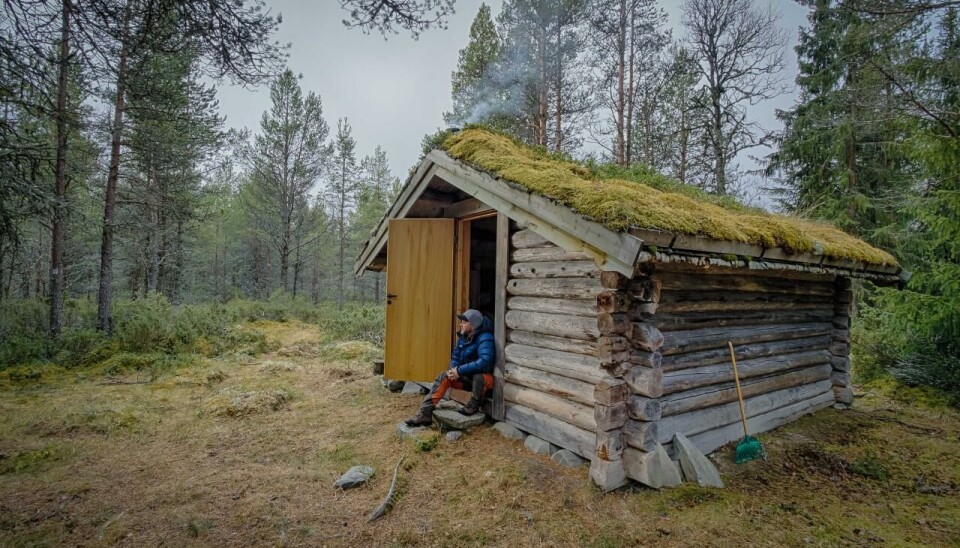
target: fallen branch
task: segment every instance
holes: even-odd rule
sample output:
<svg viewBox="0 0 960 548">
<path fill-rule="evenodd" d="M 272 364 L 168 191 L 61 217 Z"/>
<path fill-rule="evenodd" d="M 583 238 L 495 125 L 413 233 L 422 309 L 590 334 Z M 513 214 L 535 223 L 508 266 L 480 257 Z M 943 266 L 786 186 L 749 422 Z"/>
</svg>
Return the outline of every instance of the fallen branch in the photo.
<svg viewBox="0 0 960 548">
<path fill-rule="evenodd" d="M 375 509 L 368 519 L 368 523 L 376 520 L 385 515 L 395 502 L 397 481 L 399 468 L 405 458 L 401 457 L 396 466 L 390 486 L 385 498 L 381 504 Z"/>
</svg>

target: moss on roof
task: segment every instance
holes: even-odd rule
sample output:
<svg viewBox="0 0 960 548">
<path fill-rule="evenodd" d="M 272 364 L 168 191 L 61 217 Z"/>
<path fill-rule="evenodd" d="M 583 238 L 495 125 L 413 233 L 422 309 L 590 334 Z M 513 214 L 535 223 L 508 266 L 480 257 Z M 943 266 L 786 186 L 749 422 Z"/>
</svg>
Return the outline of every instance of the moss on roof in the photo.
<svg viewBox="0 0 960 548">
<path fill-rule="evenodd" d="M 769 248 L 779 246 L 792 253 L 815 252 L 837 259 L 849 259 L 879 265 L 897 265 L 896 261 L 891 255 L 829 225 L 797 217 L 774 214 L 743 206 L 728 198 L 717 198 L 654 173 L 643 174 L 643 182 L 618 178 L 605 178 L 611 174 L 553 156 L 542 150 L 521 144 L 507 136 L 479 127 L 470 127 L 448 137 L 441 146 L 450 156 L 561 203 L 615 231 L 624 231 L 630 227 L 663 230 L 674 233 L 702 236 L 718 240 L 749 243 Z"/>
</svg>

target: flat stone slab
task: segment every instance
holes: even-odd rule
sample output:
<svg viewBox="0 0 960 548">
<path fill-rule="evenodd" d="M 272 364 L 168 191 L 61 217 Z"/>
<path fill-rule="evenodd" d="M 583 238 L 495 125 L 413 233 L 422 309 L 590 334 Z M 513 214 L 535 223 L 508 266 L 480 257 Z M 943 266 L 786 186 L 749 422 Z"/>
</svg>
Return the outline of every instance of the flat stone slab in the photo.
<svg viewBox="0 0 960 548">
<path fill-rule="evenodd" d="M 566 449 L 562 449 L 557 451 L 551 456 L 551 460 L 561 465 L 572 468 L 576 468 L 585 464 L 586 460 L 572 452 Z"/>
<path fill-rule="evenodd" d="M 558 449 L 557 447 L 548 442 L 533 435 L 528 435 L 524 441 L 524 447 L 534 453 L 540 455 L 552 456 Z"/>
<path fill-rule="evenodd" d="M 482 412 L 478 412 L 473 415 L 467 416 L 460 414 L 458 411 L 446 409 L 436 409 L 433 414 L 435 420 L 439 421 L 441 425 L 449 429 L 458 430 L 466 430 L 472 427 L 482 424 L 485 420 L 486 416 Z"/>
<path fill-rule="evenodd" d="M 404 394 L 408 394 L 425 395 L 429 390 L 424 388 L 419 384 L 415 382 L 405 382 L 401 391 Z"/>
<path fill-rule="evenodd" d="M 723 488 L 724 484 L 716 467 L 688 438 L 681 433 L 676 433 L 673 440 L 673 446 L 680 462 L 681 469 L 686 480 L 697 484 L 702 487 L 712 487 Z"/>
<path fill-rule="evenodd" d="M 463 435 L 463 431 L 454 430 L 446 433 L 445 438 L 448 443 L 453 443 L 461 439 Z"/>
<path fill-rule="evenodd" d="M 519 440 L 524 440 L 528 435 L 514 426 L 508 423 L 500 421 L 493 426 L 493 429 L 500 433 L 504 438 Z"/>
<path fill-rule="evenodd" d="M 402 439 L 419 439 L 423 434 L 431 432 L 431 429 L 427 426 L 412 427 L 407 425 L 404 421 L 400 421 L 397 425 L 396 431 L 398 436 Z"/>
<path fill-rule="evenodd" d="M 335 482 L 334 486 L 343 489 L 348 489 L 360 486 L 366 482 L 375 472 L 373 467 L 362 465 L 352 467 L 346 472 Z"/>
</svg>

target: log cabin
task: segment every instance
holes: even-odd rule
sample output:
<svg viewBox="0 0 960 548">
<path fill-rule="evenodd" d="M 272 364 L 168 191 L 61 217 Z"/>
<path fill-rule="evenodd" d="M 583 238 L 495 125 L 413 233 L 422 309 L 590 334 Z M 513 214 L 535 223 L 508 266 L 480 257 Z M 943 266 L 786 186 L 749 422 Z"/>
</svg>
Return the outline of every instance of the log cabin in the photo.
<svg viewBox="0 0 960 548">
<path fill-rule="evenodd" d="M 828 225 L 754 209 L 708 195 L 653 173 L 641 181 L 603 177 L 598 170 L 560 159 L 489 130 L 475 127 L 452 133 L 413 170 L 396 199 L 359 254 L 355 271 L 387 271 L 385 378 L 430 382 L 448 364 L 456 312 L 475 307 L 493 319 L 497 344 L 496 383 L 487 411 L 492 417 L 590 460 L 590 478 L 605 491 L 645 477 L 644 466 L 658 443 L 669 450 L 675 433 L 683 433 L 706 454 L 743 436 L 727 342 L 735 346 L 751 434 L 766 431 L 836 403 L 851 404 L 849 337 L 853 279 L 862 278 L 881 285 L 901 285 L 909 276 L 891 255 Z"/>
</svg>

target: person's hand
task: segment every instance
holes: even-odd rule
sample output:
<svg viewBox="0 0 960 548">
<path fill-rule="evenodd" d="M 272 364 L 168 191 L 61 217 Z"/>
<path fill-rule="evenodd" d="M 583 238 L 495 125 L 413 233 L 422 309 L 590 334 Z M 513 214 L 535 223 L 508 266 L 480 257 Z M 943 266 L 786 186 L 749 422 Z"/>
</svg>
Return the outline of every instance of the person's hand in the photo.
<svg viewBox="0 0 960 548">
<path fill-rule="evenodd" d="M 447 378 L 454 381 L 459 379 L 459 375 L 457 370 L 456 368 L 452 368 L 447 370 Z"/>
</svg>

